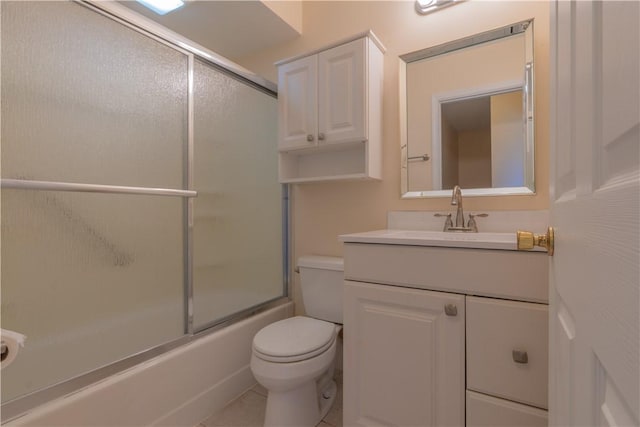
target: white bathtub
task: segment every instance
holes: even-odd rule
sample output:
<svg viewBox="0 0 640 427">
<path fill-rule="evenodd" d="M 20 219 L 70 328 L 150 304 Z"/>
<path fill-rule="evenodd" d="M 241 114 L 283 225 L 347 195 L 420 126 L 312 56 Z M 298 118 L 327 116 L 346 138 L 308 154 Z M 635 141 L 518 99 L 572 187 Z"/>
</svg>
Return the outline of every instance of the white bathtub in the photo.
<svg viewBox="0 0 640 427">
<path fill-rule="evenodd" d="M 68 396 L 50 402 L 11 422 L 6 426 L 149 426 L 180 426 L 193 427 L 255 384 L 249 365 L 251 353 L 251 344 L 254 334 L 266 325 L 292 315 L 293 303 L 287 303 L 241 321 L 99 382 Z"/>
</svg>

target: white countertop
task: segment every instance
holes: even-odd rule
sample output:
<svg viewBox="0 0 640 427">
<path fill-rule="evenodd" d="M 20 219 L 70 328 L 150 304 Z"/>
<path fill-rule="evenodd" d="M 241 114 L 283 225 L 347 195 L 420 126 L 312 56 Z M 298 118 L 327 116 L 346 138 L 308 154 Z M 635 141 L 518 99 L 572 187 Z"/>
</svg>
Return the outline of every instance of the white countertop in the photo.
<svg viewBox="0 0 640 427">
<path fill-rule="evenodd" d="M 412 230 L 386 229 L 359 233 L 347 234 L 339 236 L 340 241 L 347 243 L 364 243 L 398 245 L 447 247 L 466 248 L 489 249 L 508 250 L 517 250 L 516 241 L 516 233 L 480 232 L 476 233 L 466 232 L 450 232 L 434 231 Z M 536 248 L 536 251 L 544 249 Z"/>
</svg>

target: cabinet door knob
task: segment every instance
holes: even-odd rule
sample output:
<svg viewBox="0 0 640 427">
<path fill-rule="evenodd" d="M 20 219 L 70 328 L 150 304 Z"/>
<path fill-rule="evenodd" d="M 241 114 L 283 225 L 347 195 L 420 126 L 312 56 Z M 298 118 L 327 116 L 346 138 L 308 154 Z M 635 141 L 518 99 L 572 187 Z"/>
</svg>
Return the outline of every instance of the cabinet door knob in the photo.
<svg viewBox="0 0 640 427">
<path fill-rule="evenodd" d="M 307 137 L 307 141 L 309 142 L 313 142 L 314 140 L 314 135 L 310 134 L 308 134 Z"/>
<path fill-rule="evenodd" d="M 444 308 L 445 310 L 445 314 L 448 316 L 457 316 L 457 306 L 454 304 L 446 304 Z"/>
<path fill-rule="evenodd" d="M 512 357 L 514 362 L 522 364 L 527 364 L 528 362 L 528 355 L 526 351 L 516 350 L 512 350 Z"/>
<path fill-rule="evenodd" d="M 319 141 L 325 140 L 325 134 L 323 133 L 319 133 L 318 136 L 318 140 L 321 140 Z"/>
</svg>

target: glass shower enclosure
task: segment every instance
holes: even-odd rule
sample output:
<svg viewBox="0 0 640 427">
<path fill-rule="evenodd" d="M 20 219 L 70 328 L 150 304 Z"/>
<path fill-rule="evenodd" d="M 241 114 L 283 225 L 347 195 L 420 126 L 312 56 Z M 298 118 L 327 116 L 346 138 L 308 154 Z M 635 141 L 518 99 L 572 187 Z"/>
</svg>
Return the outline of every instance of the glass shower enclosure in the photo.
<svg viewBox="0 0 640 427">
<path fill-rule="evenodd" d="M 3 1 L 1 5 L 1 261 L 1 328 L 24 333 L 28 339 L 18 358 L 1 372 L 3 421 L 29 408 L 192 339 L 195 335 L 286 297 L 287 188 L 277 184 L 277 105 L 274 88 L 254 77 L 216 60 L 215 55 L 140 27 L 88 3 Z"/>
</svg>

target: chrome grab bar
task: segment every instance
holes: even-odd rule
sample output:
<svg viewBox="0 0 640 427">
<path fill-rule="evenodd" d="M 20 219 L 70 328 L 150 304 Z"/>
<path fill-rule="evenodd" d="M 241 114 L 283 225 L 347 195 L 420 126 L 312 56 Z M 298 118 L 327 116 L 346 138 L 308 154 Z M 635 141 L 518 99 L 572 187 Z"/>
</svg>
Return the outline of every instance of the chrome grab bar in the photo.
<svg viewBox="0 0 640 427">
<path fill-rule="evenodd" d="M 126 194 L 151 195 L 156 196 L 197 197 L 197 191 L 159 188 L 136 187 L 107 185 L 60 182 L 16 179 L 0 179 L 0 187 L 4 189 L 14 189 L 31 190 L 54 191 L 83 192 L 95 193 Z"/>
<path fill-rule="evenodd" d="M 423 161 L 427 161 L 431 158 L 430 157 L 429 155 L 425 153 L 425 154 L 417 156 L 408 157 L 407 160 L 415 160 L 419 159 Z"/>
</svg>

